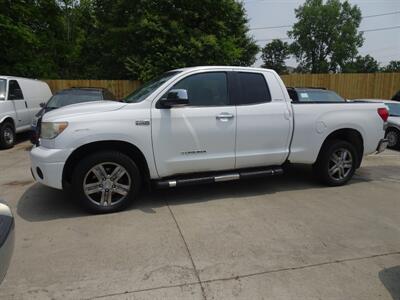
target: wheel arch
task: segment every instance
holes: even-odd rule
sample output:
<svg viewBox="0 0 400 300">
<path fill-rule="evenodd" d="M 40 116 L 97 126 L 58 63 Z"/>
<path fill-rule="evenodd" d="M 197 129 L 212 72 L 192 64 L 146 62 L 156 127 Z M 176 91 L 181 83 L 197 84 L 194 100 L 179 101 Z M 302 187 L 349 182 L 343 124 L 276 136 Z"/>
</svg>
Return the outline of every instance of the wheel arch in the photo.
<svg viewBox="0 0 400 300">
<path fill-rule="evenodd" d="M 81 146 L 73 151 L 66 161 L 63 171 L 62 178 L 62 183 L 64 188 L 67 185 L 71 184 L 72 174 L 77 163 L 83 159 L 83 158 L 96 152 L 107 150 L 118 151 L 126 155 L 132 159 L 137 165 L 142 175 L 143 181 L 150 185 L 150 174 L 148 164 L 144 155 L 140 149 L 136 146 L 128 142 L 122 141 L 117 141 L 111 140 L 109 141 L 98 141 L 89 143 Z"/>
<path fill-rule="evenodd" d="M 325 139 L 321 146 L 319 151 L 318 156 L 319 157 L 324 148 L 329 142 L 333 140 L 337 140 L 337 139 L 346 141 L 350 143 L 356 148 L 358 161 L 357 159 L 356 169 L 357 168 L 359 168 L 361 164 L 364 151 L 364 140 L 361 133 L 357 130 L 352 128 L 341 128 L 343 129 L 338 129 L 330 133 Z"/>
<path fill-rule="evenodd" d="M 5 118 L 4 116 L 0 122 L 0 124 L 5 124 L 3 123 L 8 122 L 12 123 L 13 127 L 14 125 L 14 130 L 16 129 L 16 125 L 14 119 L 10 116 L 5 116 Z"/>
<path fill-rule="evenodd" d="M 386 133 L 390 131 L 390 130 L 394 130 L 400 133 L 400 128 L 396 126 L 392 126 L 390 125 L 386 128 L 385 133 Z"/>
</svg>

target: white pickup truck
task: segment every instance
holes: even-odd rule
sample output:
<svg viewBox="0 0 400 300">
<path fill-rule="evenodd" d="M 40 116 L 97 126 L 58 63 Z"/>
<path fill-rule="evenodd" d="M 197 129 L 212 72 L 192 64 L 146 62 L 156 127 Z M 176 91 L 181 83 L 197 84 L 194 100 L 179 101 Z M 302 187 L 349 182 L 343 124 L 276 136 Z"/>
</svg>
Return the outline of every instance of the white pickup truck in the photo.
<svg viewBox="0 0 400 300">
<path fill-rule="evenodd" d="M 282 166 L 287 163 L 312 164 L 320 180 L 331 186 L 343 185 L 350 179 L 361 163 L 363 155 L 383 151 L 387 145 L 384 128 L 389 113 L 384 103 L 292 103 L 280 77 L 273 70 L 253 68 L 208 66 L 179 69 L 168 72 L 144 85 L 126 98 L 124 102 L 96 102 L 72 105 L 46 114 L 42 123 L 40 145 L 31 150 L 32 173 L 35 179 L 43 184 L 59 189 L 70 187 L 85 207 L 95 212 L 109 212 L 122 209 L 134 198 L 143 183 L 150 183 L 158 187 L 172 187 L 191 184 L 234 180 L 279 174 L 283 172 Z"/>
</svg>

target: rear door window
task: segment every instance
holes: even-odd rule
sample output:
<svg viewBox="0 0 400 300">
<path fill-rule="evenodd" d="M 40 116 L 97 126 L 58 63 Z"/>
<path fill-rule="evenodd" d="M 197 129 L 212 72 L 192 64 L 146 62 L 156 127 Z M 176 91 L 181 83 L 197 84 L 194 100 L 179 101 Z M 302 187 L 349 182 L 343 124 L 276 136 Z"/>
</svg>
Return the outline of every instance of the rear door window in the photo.
<svg viewBox="0 0 400 300">
<path fill-rule="evenodd" d="M 289 89 L 287 90 L 290 97 L 294 102 L 297 102 L 298 100 L 298 96 L 296 91 L 292 89 Z"/>
<path fill-rule="evenodd" d="M 24 99 L 23 95 L 22 90 L 16 80 L 11 80 L 9 81 L 8 100 L 22 100 Z"/>
<path fill-rule="evenodd" d="M 269 102 L 271 101 L 271 97 L 269 89 L 267 83 L 263 74 L 257 73 L 243 72 L 239 72 L 238 75 L 239 80 L 241 89 L 241 95 L 238 101 L 237 105 L 246 105 L 262 103 Z"/>
</svg>

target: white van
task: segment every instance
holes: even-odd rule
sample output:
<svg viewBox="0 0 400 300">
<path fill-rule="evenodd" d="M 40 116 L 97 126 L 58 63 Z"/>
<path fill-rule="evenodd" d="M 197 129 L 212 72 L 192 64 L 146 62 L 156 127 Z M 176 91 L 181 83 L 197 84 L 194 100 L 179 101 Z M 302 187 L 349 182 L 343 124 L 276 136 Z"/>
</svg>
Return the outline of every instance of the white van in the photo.
<svg viewBox="0 0 400 300">
<path fill-rule="evenodd" d="M 46 103 L 52 95 L 51 91 L 47 83 L 38 80 L 0 75 L 0 149 L 12 148 L 16 139 L 16 133 L 27 131 L 29 131 L 32 120 L 35 115 L 41 108 L 41 103 Z"/>
</svg>

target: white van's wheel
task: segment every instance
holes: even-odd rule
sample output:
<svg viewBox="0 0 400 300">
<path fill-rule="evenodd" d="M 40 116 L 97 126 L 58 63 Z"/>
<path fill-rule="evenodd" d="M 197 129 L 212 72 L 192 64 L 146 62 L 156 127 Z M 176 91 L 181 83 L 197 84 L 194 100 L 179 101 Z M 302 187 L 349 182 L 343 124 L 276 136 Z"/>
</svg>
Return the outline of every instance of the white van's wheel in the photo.
<svg viewBox="0 0 400 300">
<path fill-rule="evenodd" d="M 0 125 L 0 148 L 3 149 L 8 149 L 13 147 L 16 139 L 16 136 L 14 127 L 12 123 L 7 121 Z"/>
</svg>

